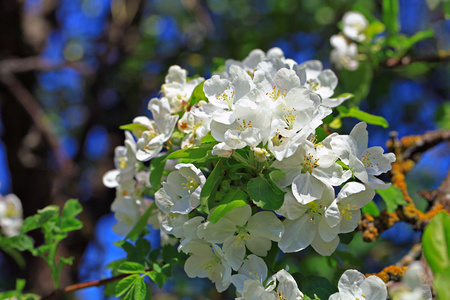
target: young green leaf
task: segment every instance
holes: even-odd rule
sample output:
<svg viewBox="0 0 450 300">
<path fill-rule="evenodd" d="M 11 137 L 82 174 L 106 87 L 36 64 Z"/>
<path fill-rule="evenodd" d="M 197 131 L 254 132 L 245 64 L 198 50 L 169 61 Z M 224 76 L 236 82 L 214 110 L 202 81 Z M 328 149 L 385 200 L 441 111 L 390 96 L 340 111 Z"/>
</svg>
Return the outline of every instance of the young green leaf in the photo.
<svg viewBox="0 0 450 300">
<path fill-rule="evenodd" d="M 400 189 L 392 185 L 387 189 L 385 190 L 376 190 L 376 193 L 380 195 L 386 205 L 386 209 L 390 212 L 394 212 L 396 208 L 400 205 L 406 205 L 407 203 L 404 199 L 402 193 Z"/>
<path fill-rule="evenodd" d="M 116 296 L 120 297 L 120 296 L 124 295 L 128 292 L 134 287 L 136 279 L 137 280 L 142 279 L 140 275 L 138 274 L 133 274 L 135 275 L 131 275 L 124 278 L 119 281 L 116 286 L 115 289 Z"/>
<path fill-rule="evenodd" d="M 118 270 L 120 273 L 131 274 L 139 274 L 144 273 L 146 272 L 145 268 L 142 264 L 134 262 L 126 261 L 127 262 L 123 262 L 119 267 Z"/>
<path fill-rule="evenodd" d="M 387 30 L 391 32 L 392 33 L 397 33 L 400 29 L 398 17 L 399 17 L 399 5 L 398 0 L 383 0 L 382 7 L 383 5 L 383 19 L 384 23 L 386 26 Z"/>
<path fill-rule="evenodd" d="M 450 267 L 450 216 L 444 212 L 441 212 L 434 217 L 424 230 L 422 241 L 423 245 L 423 251 L 427 261 L 431 268 L 435 276 Z"/>
<path fill-rule="evenodd" d="M 178 150 L 170 154 L 167 158 L 168 159 L 189 159 L 193 160 L 200 159 L 204 159 L 207 155 L 209 150 L 210 152 L 216 143 L 212 142 L 211 143 L 203 144 L 194 147 L 183 149 Z"/>
<path fill-rule="evenodd" d="M 200 200 L 201 204 L 205 206 L 206 213 L 208 213 L 214 202 L 214 196 L 224 176 L 224 170 L 223 161 L 221 158 L 217 163 L 210 175 L 208 177 L 202 189 L 200 196 Z"/>
<path fill-rule="evenodd" d="M 367 205 L 362 208 L 362 212 L 370 215 L 376 217 L 380 215 L 380 212 L 376 204 L 372 201 L 367 204 Z"/>
<path fill-rule="evenodd" d="M 216 209 L 211 213 L 209 218 L 208 220 L 214 224 L 229 212 L 236 208 L 244 206 L 248 203 L 247 202 L 243 200 L 234 200 L 229 203 L 225 204 L 222 204 L 216 207 Z"/>
<path fill-rule="evenodd" d="M 162 176 L 165 166 L 167 156 L 159 156 L 161 157 L 156 157 L 151 160 L 150 167 L 150 183 L 155 190 L 159 189 L 161 185 L 161 180 Z"/>
<path fill-rule="evenodd" d="M 202 100 L 208 101 L 207 100 L 207 98 L 203 90 L 204 82 L 206 81 L 203 81 L 195 87 L 189 100 L 189 105 L 192 106 Z"/>
<path fill-rule="evenodd" d="M 355 107 L 351 107 L 349 111 L 347 117 L 353 117 L 370 124 L 382 126 L 384 128 L 390 127 L 386 119 L 380 116 L 373 115 L 362 111 L 358 109 L 360 108 Z"/>
<path fill-rule="evenodd" d="M 248 184 L 247 190 L 250 197 L 255 204 L 259 207 L 266 210 L 275 210 L 279 209 L 282 205 L 284 200 L 284 194 L 286 193 L 276 186 L 276 185 L 270 177 L 271 176 L 265 176 L 261 175 L 255 178 L 251 179 Z"/>
</svg>

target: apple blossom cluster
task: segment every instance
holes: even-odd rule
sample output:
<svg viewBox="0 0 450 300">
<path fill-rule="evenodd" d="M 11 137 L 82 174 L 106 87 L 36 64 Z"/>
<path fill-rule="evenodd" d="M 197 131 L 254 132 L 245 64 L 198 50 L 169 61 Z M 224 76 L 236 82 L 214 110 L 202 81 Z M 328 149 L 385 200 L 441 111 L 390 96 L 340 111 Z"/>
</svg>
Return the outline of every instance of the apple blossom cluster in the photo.
<svg viewBox="0 0 450 300">
<path fill-rule="evenodd" d="M 23 221 L 23 217 L 22 204 L 19 198 L 14 194 L 9 194 L 5 196 L 0 195 L 0 227 L 2 232 L 5 236 L 10 237 L 18 235 L 20 231 Z"/>
<path fill-rule="evenodd" d="M 149 209 L 152 213 L 147 222 L 161 231 L 162 243 L 177 245 L 178 251 L 189 255 L 184 267 L 188 277 L 209 278 L 220 293 L 233 284 L 236 288 L 239 299 L 302 299 L 303 295 L 293 277 L 284 269 L 270 275 L 264 259 L 274 244 L 284 253 L 298 252 L 310 246 L 321 255 L 331 255 L 340 243 L 339 234 L 353 232 L 360 220 L 360 210 L 374 198 L 375 189 L 385 189 L 390 186 L 377 177 L 390 170 L 396 156 L 391 153 L 385 154 L 381 147 L 368 147 L 368 133 L 364 122 L 358 123 L 348 135 L 327 132 L 322 126 L 334 107 L 341 105 L 349 96 L 333 96 L 338 80 L 332 70 L 324 69 L 320 61 L 310 61 L 300 64 L 286 57 L 278 47 L 266 52 L 254 50 L 242 61 L 227 60 L 221 71 L 208 79 L 187 77 L 187 71 L 178 66 L 171 66 L 161 89 L 161 97 L 150 99 L 148 106 L 151 117 L 140 116 L 121 128 L 126 129 L 124 146 L 115 148 L 115 169 L 104 174 L 103 181 L 107 187 L 116 188 L 116 197 L 111 208 L 118 222 L 113 228 L 118 234 L 126 236 Z M 351 292 L 386 296 L 386 286 L 375 279 L 363 279 L 358 273 L 348 271 L 339 284 L 339 293 L 329 299 L 350 299 L 343 296 Z M 362 31 L 348 29 L 346 33 L 360 40 L 364 37 Z M 358 27 L 350 19 L 349 24 Z"/>
<path fill-rule="evenodd" d="M 365 16 L 358 12 L 350 11 L 344 14 L 342 21 L 342 33 L 334 35 L 329 39 L 333 49 L 330 54 L 330 59 L 338 69 L 347 69 L 352 71 L 357 69 L 359 65 L 358 56 L 358 47 L 357 43 L 363 43 L 367 40 L 366 32 L 369 26 L 369 23 Z"/>
</svg>

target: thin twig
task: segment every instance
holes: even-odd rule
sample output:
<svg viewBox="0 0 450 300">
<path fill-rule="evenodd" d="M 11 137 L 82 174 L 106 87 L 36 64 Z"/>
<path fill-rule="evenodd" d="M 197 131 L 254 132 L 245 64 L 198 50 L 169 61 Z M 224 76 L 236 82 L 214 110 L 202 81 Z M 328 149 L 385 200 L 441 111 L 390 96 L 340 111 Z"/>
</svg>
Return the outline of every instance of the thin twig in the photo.
<svg viewBox="0 0 450 300">
<path fill-rule="evenodd" d="M 91 287 L 98 287 L 124 278 L 134 274 L 121 274 L 112 277 L 100 280 L 97 280 L 79 283 L 68 286 L 62 289 L 58 289 L 47 295 L 40 299 L 43 300 L 52 299 L 64 294 L 75 291 Z"/>
<path fill-rule="evenodd" d="M 39 131 L 48 143 L 57 161 L 59 168 L 69 173 L 74 169 L 74 165 L 63 148 L 59 144 L 59 140 L 51 125 L 48 121 L 44 113 L 32 95 L 23 85 L 15 75 L 11 73 L 2 73 L 0 75 L 0 79 L 8 89 L 10 92 L 23 107 L 33 121 Z"/>
</svg>

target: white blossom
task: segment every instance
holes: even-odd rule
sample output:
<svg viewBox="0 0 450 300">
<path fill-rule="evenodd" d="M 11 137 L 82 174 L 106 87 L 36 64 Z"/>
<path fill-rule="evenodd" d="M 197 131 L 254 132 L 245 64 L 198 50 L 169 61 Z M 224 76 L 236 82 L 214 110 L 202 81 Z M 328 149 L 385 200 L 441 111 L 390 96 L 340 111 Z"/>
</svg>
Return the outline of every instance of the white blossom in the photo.
<svg viewBox="0 0 450 300">
<path fill-rule="evenodd" d="M 364 41 L 366 38 L 365 31 L 369 24 L 366 18 L 360 12 L 350 11 L 345 13 L 342 20 L 343 26 L 342 30 L 344 35 L 348 38 L 355 41 L 360 42 Z"/>
<path fill-rule="evenodd" d="M 253 215 L 249 205 L 236 208 L 229 212 L 214 224 L 209 221 L 200 225 L 198 233 L 199 237 L 209 242 L 214 243 L 223 244 L 224 257 L 226 258 L 229 264 L 234 270 L 238 270 L 244 259 L 247 247 L 253 253 L 260 256 L 266 256 L 271 247 L 271 241 L 279 241 L 284 231 L 283 223 L 278 219 L 274 213 L 267 211 L 259 212 Z"/>
<path fill-rule="evenodd" d="M 291 185 L 293 195 L 299 203 L 306 204 L 314 200 L 322 198 L 322 194 L 326 187 L 337 186 L 348 180 L 351 176 L 351 171 L 344 171 L 342 167 L 336 163 L 337 158 L 336 154 L 325 146 L 320 146 L 316 147 L 311 141 L 306 141 L 300 145 L 295 153 L 291 156 L 280 161 L 273 162 L 272 166 L 284 172 L 287 175 L 276 182 L 281 187 L 286 187 Z"/>
<path fill-rule="evenodd" d="M 178 119 L 178 115 L 172 116 L 170 113 L 170 107 L 167 98 L 158 99 L 154 97 L 148 104 L 148 109 L 152 112 L 153 120 L 151 120 L 146 117 L 138 117 L 133 120 L 133 123 L 137 123 L 145 127 L 140 136 L 137 136 L 137 151 L 136 156 L 139 161 L 147 161 L 157 156 L 163 147 L 163 143 L 167 141 L 171 136 L 172 134 Z"/>
<path fill-rule="evenodd" d="M 208 278 L 215 283 L 215 286 L 218 292 L 222 292 L 227 289 L 231 282 L 231 269 L 224 257 L 223 251 L 218 245 L 209 243 L 199 240 L 195 240 L 190 242 L 189 243 L 189 251 L 191 255 L 186 261 L 184 267 L 186 274 L 191 278 L 197 277 L 204 278 Z"/>
<path fill-rule="evenodd" d="M 332 148 L 343 162 L 351 169 L 355 177 L 362 181 L 365 184 L 375 189 L 387 189 L 390 185 L 375 177 L 376 176 L 391 170 L 391 165 L 396 159 L 395 155 L 391 153 L 384 154 L 383 148 L 378 146 L 368 148 L 368 139 L 367 124 L 364 122 L 360 122 L 354 127 L 349 135 L 334 136 L 330 143 Z"/>
<path fill-rule="evenodd" d="M 346 270 L 343 274 L 339 280 L 338 285 L 339 292 L 332 294 L 329 298 L 329 300 L 362 300 L 360 299 L 369 300 L 383 300 L 387 299 L 387 289 L 385 284 L 379 277 L 375 276 L 370 276 L 366 278 L 363 274 L 356 270 Z"/>
<path fill-rule="evenodd" d="M 206 179 L 202 172 L 192 164 L 177 164 L 175 167 L 176 171 L 170 173 L 167 178 L 167 182 L 163 182 L 162 187 L 155 194 L 155 201 L 158 207 L 165 213 L 173 212 L 174 213 L 186 214 L 190 212 L 200 204 L 200 196 L 201 190 L 206 181 Z"/>
<path fill-rule="evenodd" d="M 424 278 L 424 273 L 422 265 L 420 261 L 415 261 L 409 265 L 400 283 L 394 283 L 389 289 L 389 294 L 392 300 L 432 300 L 432 295 L 430 286 L 425 283 Z"/>
<path fill-rule="evenodd" d="M 18 235 L 20 231 L 23 221 L 23 215 L 22 204 L 19 198 L 14 194 L 9 194 L 5 196 L 0 195 L 0 227 L 2 231 L 6 236 L 10 237 Z"/>
<path fill-rule="evenodd" d="M 170 105 L 170 109 L 171 113 L 177 113 L 175 112 L 185 111 L 189 103 L 189 100 L 195 87 L 205 80 L 201 77 L 192 79 L 188 81 L 187 78 L 187 71 L 176 65 L 170 67 L 167 75 L 165 78 L 165 84 L 162 85 L 161 90 L 164 95 L 168 100 Z"/>
<path fill-rule="evenodd" d="M 357 69 L 359 65 L 359 61 L 357 60 L 358 52 L 357 46 L 355 43 L 349 42 L 341 35 L 334 35 L 330 38 L 330 42 L 334 49 L 330 52 L 330 61 L 335 64 L 338 69 L 344 68 L 353 71 Z"/>
<path fill-rule="evenodd" d="M 137 170 L 138 164 L 136 157 L 136 143 L 133 137 L 129 131 L 125 131 L 125 146 L 117 146 L 115 149 L 114 164 L 116 169 L 111 170 L 104 174 L 103 179 L 103 184 L 107 187 L 112 188 L 116 187 L 122 183 L 126 182 L 133 179 Z"/>
</svg>

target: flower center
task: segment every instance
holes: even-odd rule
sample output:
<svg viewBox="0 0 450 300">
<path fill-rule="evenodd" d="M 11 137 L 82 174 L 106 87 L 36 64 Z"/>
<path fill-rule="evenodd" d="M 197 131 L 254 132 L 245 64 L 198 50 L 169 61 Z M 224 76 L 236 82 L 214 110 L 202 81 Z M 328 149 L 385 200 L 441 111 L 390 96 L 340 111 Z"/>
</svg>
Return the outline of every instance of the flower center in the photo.
<svg viewBox="0 0 450 300">
<path fill-rule="evenodd" d="M 356 210 L 356 206 L 355 205 L 351 206 L 349 205 L 351 204 L 347 204 L 347 206 L 342 208 L 341 209 L 341 219 L 344 218 L 348 221 L 348 220 L 352 219 L 352 210 Z"/>
<path fill-rule="evenodd" d="M 182 185 L 184 190 L 188 190 L 188 192 L 189 194 L 198 187 L 198 185 L 194 178 L 193 178 L 190 176 L 189 175 L 186 182 L 181 184 Z"/>
<path fill-rule="evenodd" d="M 5 218 L 9 218 L 18 216 L 19 214 L 18 209 L 17 211 L 15 204 L 11 202 L 8 202 L 6 205 L 6 210 L 4 216 Z"/>
<path fill-rule="evenodd" d="M 225 91 L 217 97 L 217 99 L 222 101 L 226 102 L 230 110 L 232 109 L 233 100 L 235 96 L 235 91 L 229 91 L 227 87 Z"/>
<path fill-rule="evenodd" d="M 214 256 L 214 257 L 207 261 L 203 263 L 200 267 L 200 269 L 202 269 L 208 272 L 209 276 L 212 276 L 214 272 L 214 268 L 220 261 L 218 257 L 216 256 Z"/>
<path fill-rule="evenodd" d="M 277 128 L 277 132 L 273 138 L 271 139 L 274 146 L 278 146 L 282 145 L 285 141 L 287 141 L 288 138 L 281 135 L 278 129 Z"/>
<path fill-rule="evenodd" d="M 310 78 L 307 82 L 307 83 L 309 86 L 309 90 L 312 92 L 314 92 L 323 87 L 323 85 L 318 82 L 311 79 Z"/>
<path fill-rule="evenodd" d="M 127 161 L 125 157 L 120 157 L 118 158 L 119 164 L 119 168 L 123 170 L 123 169 L 127 168 Z"/>
<path fill-rule="evenodd" d="M 366 154 L 362 156 L 362 161 L 365 167 L 373 167 L 371 156 L 371 153 L 367 152 L 366 153 Z"/>
<path fill-rule="evenodd" d="M 286 93 L 281 93 L 280 89 L 276 87 L 276 85 L 273 86 L 273 91 L 270 93 L 266 93 L 267 96 L 274 101 L 277 101 L 278 99 L 286 96 Z M 286 90 L 288 89 L 284 89 L 284 92 L 288 91 Z"/>
<path fill-rule="evenodd" d="M 277 289 L 276 295 L 277 299 L 282 300 L 287 300 L 287 298 L 283 293 L 281 290 Z"/>
<path fill-rule="evenodd" d="M 316 224 L 316 221 L 319 222 L 324 212 L 326 207 L 321 204 L 321 202 L 311 201 L 313 202 L 311 202 L 307 204 L 310 208 L 308 209 L 306 213 L 310 216 L 310 221 L 314 224 Z"/>
<path fill-rule="evenodd" d="M 309 152 L 308 154 L 304 156 L 304 162 L 302 163 L 303 167 L 303 170 L 306 172 L 312 173 L 313 169 L 319 166 L 320 165 L 316 163 L 319 161 L 319 158 L 315 159 L 314 158 Z"/>
<path fill-rule="evenodd" d="M 238 121 L 241 125 L 238 128 L 236 125 L 235 129 L 240 131 L 244 131 L 245 129 L 253 127 L 252 125 L 252 121 L 248 121 L 248 122 L 244 119 L 243 119 L 241 124 L 240 120 L 242 119 L 239 118 L 237 119 Z"/>
<path fill-rule="evenodd" d="M 287 126 L 285 129 L 292 130 L 294 126 L 294 121 L 295 123 L 296 118 L 298 115 L 298 113 L 294 113 L 293 113 L 289 111 L 283 115 L 283 118 Z M 294 111 L 295 112 L 295 109 L 293 109 Z"/>
</svg>

